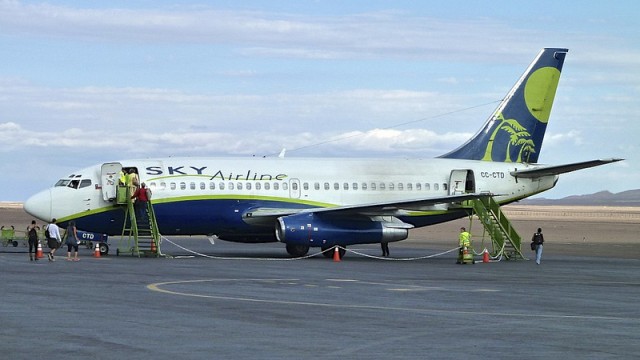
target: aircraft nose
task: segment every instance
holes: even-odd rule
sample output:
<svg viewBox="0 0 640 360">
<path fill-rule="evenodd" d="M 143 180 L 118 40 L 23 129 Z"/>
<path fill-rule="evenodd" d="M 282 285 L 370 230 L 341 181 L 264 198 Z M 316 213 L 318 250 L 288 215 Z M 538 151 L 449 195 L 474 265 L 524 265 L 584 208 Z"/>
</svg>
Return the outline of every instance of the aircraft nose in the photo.
<svg viewBox="0 0 640 360">
<path fill-rule="evenodd" d="M 48 190 L 42 191 L 28 198 L 24 204 L 24 210 L 29 214 L 43 221 L 50 221 L 52 212 L 52 202 L 51 191 L 49 188 Z"/>
</svg>

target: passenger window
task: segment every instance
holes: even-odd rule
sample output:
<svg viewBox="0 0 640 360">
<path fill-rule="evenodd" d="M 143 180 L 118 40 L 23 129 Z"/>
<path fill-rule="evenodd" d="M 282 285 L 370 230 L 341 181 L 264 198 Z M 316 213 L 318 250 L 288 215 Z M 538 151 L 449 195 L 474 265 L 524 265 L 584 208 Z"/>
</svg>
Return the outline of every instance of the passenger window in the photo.
<svg viewBox="0 0 640 360">
<path fill-rule="evenodd" d="M 200 183 L 200 188 L 201 190 L 205 190 L 206 188 L 206 184 L 203 182 Z"/>
<path fill-rule="evenodd" d="M 176 183 L 172 183 L 174 182 L 170 183 L 170 189 L 172 190 L 176 190 Z"/>
<path fill-rule="evenodd" d="M 330 188 L 330 186 L 328 182 L 325 182 L 324 185 L 324 190 L 329 190 Z"/>
<path fill-rule="evenodd" d="M 413 190 L 412 185 L 412 183 L 407 183 L 407 189 L 408 191 L 412 191 Z"/>
<path fill-rule="evenodd" d="M 394 183 L 389 183 L 389 190 L 393 191 L 395 187 Z"/>
<path fill-rule="evenodd" d="M 264 182 L 264 189 L 266 190 L 270 190 L 270 183 L 266 182 L 265 184 Z"/>
<path fill-rule="evenodd" d="M 284 182 L 283 184 L 282 182 L 282 189 L 284 190 L 288 190 L 288 183 Z"/>
<path fill-rule="evenodd" d="M 434 191 L 438 191 L 439 189 L 439 185 L 440 184 L 436 183 L 434 185 Z"/>
<path fill-rule="evenodd" d="M 255 185 L 256 190 L 261 190 L 261 183 L 257 182 Z"/>
<path fill-rule="evenodd" d="M 229 190 L 234 190 L 234 183 L 230 182 L 229 182 L 228 186 Z"/>
<path fill-rule="evenodd" d="M 320 190 L 320 185 L 317 181 L 315 184 L 314 182 L 314 189 L 316 190 Z"/>
<path fill-rule="evenodd" d="M 382 190 L 386 190 L 384 189 L 386 188 L 384 183 L 381 182 L 379 185 L 379 188 L 382 192 Z"/>
<path fill-rule="evenodd" d="M 371 190 L 374 191 L 376 190 L 376 183 L 372 182 L 371 185 Z"/>
<path fill-rule="evenodd" d="M 246 188 L 247 190 L 251 190 L 252 188 L 252 184 L 251 182 L 247 182 L 246 184 Z"/>
<path fill-rule="evenodd" d="M 303 190 L 308 191 L 309 189 L 309 185 L 306 181 L 304 184 L 303 182 Z"/>
<path fill-rule="evenodd" d="M 237 188 L 238 190 L 242 190 L 243 188 L 242 183 L 238 182 L 240 183 L 237 183 Z"/>
<path fill-rule="evenodd" d="M 293 184 L 292 182 L 292 190 L 296 191 L 297 189 L 298 191 L 298 184 L 294 182 Z"/>
<path fill-rule="evenodd" d="M 181 182 L 180 184 L 180 188 L 181 190 L 185 190 L 186 188 L 186 184 L 185 182 Z"/>
<path fill-rule="evenodd" d="M 162 190 L 166 189 L 166 184 L 165 182 L 161 182 L 160 185 L 160 189 Z"/>
<path fill-rule="evenodd" d="M 337 183 L 334 183 L 334 190 L 339 190 L 339 183 L 335 182 Z"/>
<path fill-rule="evenodd" d="M 219 188 L 220 190 L 224 190 L 225 188 L 225 184 L 224 182 L 220 182 L 219 184 Z"/>
<path fill-rule="evenodd" d="M 352 185 L 353 190 L 357 190 L 358 188 L 358 183 L 354 182 Z"/>
<path fill-rule="evenodd" d="M 209 186 L 210 190 L 215 190 L 215 184 L 214 182 L 210 182 Z"/>
<path fill-rule="evenodd" d="M 403 189 L 404 191 L 404 185 L 403 183 L 399 183 L 398 186 L 398 190 L 402 191 Z"/>
<path fill-rule="evenodd" d="M 362 190 L 367 190 L 367 183 L 363 182 L 362 185 Z"/>
<path fill-rule="evenodd" d="M 448 187 L 446 183 L 443 183 L 442 186 L 443 186 L 443 190 L 445 190 L 446 191 Z"/>
<path fill-rule="evenodd" d="M 423 184 L 425 185 L 424 187 L 425 191 L 430 191 L 430 184 L 428 183 Z"/>
<path fill-rule="evenodd" d="M 421 191 L 422 190 L 422 186 L 421 183 L 416 183 L 416 189 L 417 191 Z"/>
<path fill-rule="evenodd" d="M 344 184 L 343 182 L 343 189 L 345 190 L 349 190 L 349 184 L 345 182 Z"/>
<path fill-rule="evenodd" d="M 275 182 L 273 185 L 273 189 L 275 190 L 279 190 L 279 183 Z"/>
</svg>

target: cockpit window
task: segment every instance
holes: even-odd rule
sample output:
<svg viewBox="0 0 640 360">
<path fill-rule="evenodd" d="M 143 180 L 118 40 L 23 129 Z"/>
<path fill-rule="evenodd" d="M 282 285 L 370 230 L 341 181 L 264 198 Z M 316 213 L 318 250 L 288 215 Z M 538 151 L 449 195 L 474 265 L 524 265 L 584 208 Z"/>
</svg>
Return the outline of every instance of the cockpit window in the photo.
<svg viewBox="0 0 640 360">
<path fill-rule="evenodd" d="M 83 188 L 86 187 L 91 186 L 92 183 L 90 179 L 61 179 L 54 185 L 57 187 L 69 187 L 75 189 Z"/>
<path fill-rule="evenodd" d="M 71 180 L 67 179 L 61 179 L 54 185 L 57 187 L 62 187 L 69 186 L 69 185 L 71 182 Z"/>
</svg>

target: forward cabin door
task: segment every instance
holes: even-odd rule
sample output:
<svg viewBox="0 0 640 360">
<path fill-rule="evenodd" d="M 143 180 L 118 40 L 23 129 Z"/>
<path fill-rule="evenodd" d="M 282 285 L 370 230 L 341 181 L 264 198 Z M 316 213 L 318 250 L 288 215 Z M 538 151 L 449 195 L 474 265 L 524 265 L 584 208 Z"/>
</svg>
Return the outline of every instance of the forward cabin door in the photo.
<svg viewBox="0 0 640 360">
<path fill-rule="evenodd" d="M 456 170 L 452 170 L 451 173 L 449 183 L 449 195 L 460 195 L 466 193 L 475 193 L 475 179 L 474 174 L 472 170 L 464 169 L 460 169 Z"/>
<path fill-rule="evenodd" d="M 103 199 L 106 201 L 113 201 L 116 197 L 116 188 L 118 184 L 119 176 L 122 167 L 121 163 L 104 163 L 101 168 L 101 176 L 100 180 L 102 188 Z"/>
</svg>

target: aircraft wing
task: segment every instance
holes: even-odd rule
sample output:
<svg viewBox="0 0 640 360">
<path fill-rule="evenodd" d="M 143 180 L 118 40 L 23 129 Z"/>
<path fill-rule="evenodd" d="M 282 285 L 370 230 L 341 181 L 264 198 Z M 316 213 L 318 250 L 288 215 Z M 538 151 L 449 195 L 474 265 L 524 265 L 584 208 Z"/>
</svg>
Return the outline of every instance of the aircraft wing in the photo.
<svg viewBox="0 0 640 360">
<path fill-rule="evenodd" d="M 375 216 L 393 216 L 398 214 L 398 211 L 423 211 L 428 210 L 435 205 L 441 204 L 462 202 L 463 201 L 493 196 L 493 194 L 487 193 L 474 193 L 470 194 L 453 195 L 437 197 L 405 200 L 397 200 L 385 202 L 349 205 L 334 207 L 323 207 L 299 209 L 275 208 L 259 208 L 251 210 L 243 215 L 243 220 L 248 223 L 255 225 L 271 225 L 275 218 L 294 214 L 303 213 L 357 214 Z"/>
<path fill-rule="evenodd" d="M 395 215 L 398 210 L 421 211 L 427 210 L 434 205 L 461 202 L 463 201 L 493 196 L 493 194 L 485 193 L 475 193 L 469 194 L 452 195 L 437 197 L 406 200 L 396 200 L 392 201 L 366 204 L 358 204 L 327 208 L 319 208 L 305 209 L 300 212 L 307 213 L 336 213 L 340 212 L 347 213 L 354 213 L 370 215 Z"/>
<path fill-rule="evenodd" d="M 620 161 L 625 159 L 615 158 L 608 159 L 594 160 L 576 163 L 562 165 L 537 167 L 533 169 L 518 170 L 510 172 L 511 175 L 521 178 L 534 178 L 546 176 L 557 175 L 574 171 L 583 169 L 602 165 Z"/>
</svg>

